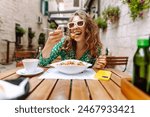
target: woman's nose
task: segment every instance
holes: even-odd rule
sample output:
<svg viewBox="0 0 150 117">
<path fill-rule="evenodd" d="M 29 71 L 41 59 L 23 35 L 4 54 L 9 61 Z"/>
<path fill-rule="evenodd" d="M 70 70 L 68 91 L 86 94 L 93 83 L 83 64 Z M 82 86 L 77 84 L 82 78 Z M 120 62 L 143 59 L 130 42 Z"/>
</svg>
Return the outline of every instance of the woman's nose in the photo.
<svg viewBox="0 0 150 117">
<path fill-rule="evenodd" d="M 78 28 L 78 27 L 75 23 L 74 28 L 74 29 Z"/>
</svg>

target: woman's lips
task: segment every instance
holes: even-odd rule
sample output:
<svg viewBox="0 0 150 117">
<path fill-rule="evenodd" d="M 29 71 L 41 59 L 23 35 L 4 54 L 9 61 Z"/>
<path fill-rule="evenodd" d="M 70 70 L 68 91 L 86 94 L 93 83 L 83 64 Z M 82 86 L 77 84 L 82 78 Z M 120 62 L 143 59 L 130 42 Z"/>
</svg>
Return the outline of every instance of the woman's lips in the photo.
<svg viewBox="0 0 150 117">
<path fill-rule="evenodd" d="M 81 31 L 77 31 L 76 33 L 75 31 L 75 35 L 81 35 L 83 33 Z"/>
<path fill-rule="evenodd" d="M 76 30 L 73 32 L 71 32 L 71 38 L 73 38 L 73 39 L 78 37 L 78 36 L 82 34 L 82 31 Z"/>
</svg>

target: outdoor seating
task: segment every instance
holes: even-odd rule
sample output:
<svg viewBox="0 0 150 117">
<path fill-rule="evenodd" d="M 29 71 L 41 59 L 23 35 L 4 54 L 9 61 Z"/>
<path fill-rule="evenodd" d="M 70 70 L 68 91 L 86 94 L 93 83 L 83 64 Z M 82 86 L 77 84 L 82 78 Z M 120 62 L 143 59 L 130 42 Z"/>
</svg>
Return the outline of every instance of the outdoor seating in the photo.
<svg viewBox="0 0 150 117">
<path fill-rule="evenodd" d="M 116 66 L 117 65 L 124 65 L 123 73 L 125 70 L 126 70 L 128 61 L 128 57 L 126 56 L 107 56 L 106 59 L 107 63 L 106 68 L 111 68 Z"/>
</svg>

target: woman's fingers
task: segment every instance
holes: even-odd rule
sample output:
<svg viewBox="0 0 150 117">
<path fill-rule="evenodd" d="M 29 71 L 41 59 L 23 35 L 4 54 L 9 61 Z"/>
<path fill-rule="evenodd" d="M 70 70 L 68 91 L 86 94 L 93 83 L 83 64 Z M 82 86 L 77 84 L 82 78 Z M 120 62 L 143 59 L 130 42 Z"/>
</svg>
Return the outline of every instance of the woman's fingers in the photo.
<svg viewBox="0 0 150 117">
<path fill-rule="evenodd" d="M 98 58 L 106 59 L 106 56 L 104 55 L 100 55 Z"/>
<path fill-rule="evenodd" d="M 49 36 L 59 35 L 63 35 L 63 34 L 62 30 L 58 29 L 53 32 L 51 32 L 50 31 Z"/>
<path fill-rule="evenodd" d="M 106 56 L 99 56 L 97 60 L 98 62 L 102 62 L 101 63 L 106 65 Z"/>
<path fill-rule="evenodd" d="M 96 61 L 101 64 L 106 65 L 106 60 L 99 60 L 101 61 Z"/>
<path fill-rule="evenodd" d="M 103 69 L 106 65 L 106 56 L 99 56 L 96 61 L 95 67 L 101 69 Z"/>
<path fill-rule="evenodd" d="M 59 39 L 57 38 L 61 39 L 62 35 L 52 35 L 54 36 L 49 36 L 49 39 L 52 39 L 50 40 L 55 39 Z"/>
<path fill-rule="evenodd" d="M 104 65 L 100 64 L 97 63 L 94 67 L 99 69 L 103 69 L 104 67 Z"/>
<path fill-rule="evenodd" d="M 52 48 L 55 44 L 59 42 L 63 36 L 63 34 L 62 30 L 58 29 L 53 32 L 50 32 L 49 35 L 48 39 L 45 45 L 47 47 L 51 47 Z"/>
<path fill-rule="evenodd" d="M 48 38 L 50 43 L 55 43 L 59 41 L 60 41 L 63 36 L 62 30 L 56 30 L 52 33 L 49 33 L 49 38 Z"/>
<path fill-rule="evenodd" d="M 106 60 L 105 59 L 103 60 L 97 60 L 97 62 L 102 64 L 106 65 Z"/>
</svg>

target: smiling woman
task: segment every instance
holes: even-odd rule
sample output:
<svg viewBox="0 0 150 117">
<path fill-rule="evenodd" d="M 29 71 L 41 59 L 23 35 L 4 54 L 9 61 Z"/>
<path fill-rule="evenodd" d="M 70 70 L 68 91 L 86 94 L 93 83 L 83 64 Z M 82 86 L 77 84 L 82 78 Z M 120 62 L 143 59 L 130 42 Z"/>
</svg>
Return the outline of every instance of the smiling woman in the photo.
<svg viewBox="0 0 150 117">
<path fill-rule="evenodd" d="M 42 51 L 40 58 L 40 65 L 45 66 L 50 63 L 60 55 L 62 60 L 71 59 L 77 59 L 91 64 L 98 68 L 104 68 L 106 63 L 106 61 L 105 57 L 99 57 L 101 54 L 102 43 L 100 42 L 99 35 L 99 28 L 98 28 L 96 23 L 93 20 L 85 11 L 79 10 L 75 12 L 70 19 L 68 25 L 68 29 L 66 37 L 63 37 L 62 39 L 63 33 L 61 29 L 59 29 L 59 28 L 52 33 L 49 34 L 49 37 Z"/>
</svg>

